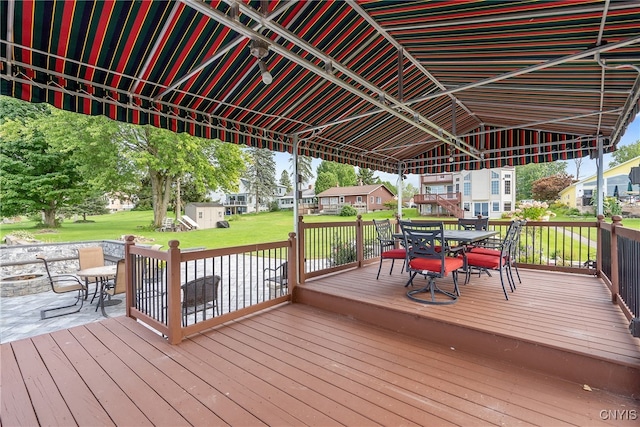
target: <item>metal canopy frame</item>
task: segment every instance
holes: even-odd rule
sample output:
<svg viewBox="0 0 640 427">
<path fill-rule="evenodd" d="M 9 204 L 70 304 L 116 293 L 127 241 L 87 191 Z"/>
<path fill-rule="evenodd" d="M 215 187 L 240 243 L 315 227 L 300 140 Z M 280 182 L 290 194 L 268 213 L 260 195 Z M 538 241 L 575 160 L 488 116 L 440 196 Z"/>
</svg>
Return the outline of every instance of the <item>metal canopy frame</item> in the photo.
<svg viewBox="0 0 640 427">
<path fill-rule="evenodd" d="M 640 3 L 633 1 L 516 2 L 442 3 L 423 0 L 408 2 L 356 0 L 316 2 L 266 0 L 205 2 L 196 0 L 103 3 L 88 1 L 47 2 L 4 0 L 0 2 L 0 49 L 2 94 L 87 114 L 104 114 L 116 120 L 157 126 L 195 135 L 337 161 L 387 172 L 405 171 L 415 173 L 455 171 L 575 158 L 590 155 L 602 144 L 604 152 L 613 151 L 627 125 L 640 109 Z M 272 85 L 264 85 L 249 46 L 258 39 L 270 47 L 264 60 L 274 76 Z"/>
</svg>

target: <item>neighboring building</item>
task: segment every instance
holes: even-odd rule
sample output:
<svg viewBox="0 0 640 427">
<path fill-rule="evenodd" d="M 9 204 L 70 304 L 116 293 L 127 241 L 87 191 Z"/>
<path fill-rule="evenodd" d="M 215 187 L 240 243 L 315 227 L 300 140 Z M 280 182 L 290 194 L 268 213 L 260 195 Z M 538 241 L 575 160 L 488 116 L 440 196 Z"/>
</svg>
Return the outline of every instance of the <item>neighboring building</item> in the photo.
<svg viewBox="0 0 640 427">
<path fill-rule="evenodd" d="M 615 197 L 617 188 L 617 197 L 623 200 L 632 198 L 632 195 L 638 195 L 638 186 L 636 185 L 635 190 L 630 186 L 629 174 L 632 167 L 640 167 L 640 156 L 639 156 L 612 168 L 603 171 L 603 192 L 606 196 Z M 592 198 L 596 195 L 597 181 L 597 175 L 593 175 L 584 179 L 574 183 L 560 192 L 559 196 L 560 202 L 571 208 L 577 208 L 582 212 L 593 211 Z"/>
<path fill-rule="evenodd" d="M 344 205 L 350 205 L 360 212 L 368 212 L 385 209 L 384 203 L 394 200 L 395 196 L 384 184 L 374 184 L 372 185 L 364 185 L 345 187 L 333 187 L 317 195 L 318 201 L 318 208 L 320 213 L 331 214 L 338 214 Z"/>
<path fill-rule="evenodd" d="M 248 180 L 240 178 L 239 192 L 226 194 L 223 203 L 227 215 L 251 213 L 256 211 L 255 194 L 253 194 L 249 191 L 250 185 Z M 270 203 L 280 197 L 284 196 L 286 192 L 286 187 L 279 184 L 274 184 L 275 188 L 275 193 L 274 197 L 264 198 L 259 201 L 259 211 L 268 211 Z"/>
<path fill-rule="evenodd" d="M 460 218 L 473 218 L 479 215 L 495 219 L 500 218 L 503 213 L 511 211 L 515 209 L 516 196 L 515 191 L 515 167 L 506 167 L 504 168 L 486 169 L 439 174 L 427 174 L 421 176 L 420 187 L 421 194 L 415 196 L 414 200 L 418 207 L 418 212 L 422 215 L 450 215 Z"/>
<path fill-rule="evenodd" d="M 300 214 L 308 214 L 315 213 L 318 208 L 317 198 L 313 187 L 311 184 L 309 187 L 301 191 L 301 195 L 298 208 Z M 292 210 L 294 206 L 294 192 L 292 191 L 278 198 L 279 209 L 288 209 Z"/>
<path fill-rule="evenodd" d="M 119 194 L 109 195 L 105 196 L 107 200 L 107 209 L 112 213 L 122 211 L 128 211 L 134 208 L 135 206 L 134 202 L 125 197 L 121 198 Z"/>
<path fill-rule="evenodd" d="M 223 221 L 224 219 L 225 208 L 222 204 L 216 203 L 188 203 L 185 207 L 185 215 L 192 219 L 197 224 L 199 229 L 217 228 L 217 221 Z"/>
</svg>

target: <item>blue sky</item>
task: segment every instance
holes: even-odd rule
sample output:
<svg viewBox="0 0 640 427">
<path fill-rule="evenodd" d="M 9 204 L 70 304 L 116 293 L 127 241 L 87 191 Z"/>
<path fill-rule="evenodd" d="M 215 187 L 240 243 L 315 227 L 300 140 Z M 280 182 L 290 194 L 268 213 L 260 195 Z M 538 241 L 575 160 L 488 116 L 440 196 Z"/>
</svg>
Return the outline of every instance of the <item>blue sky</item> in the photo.
<svg viewBox="0 0 640 427">
<path fill-rule="evenodd" d="M 618 146 L 624 146 L 635 142 L 640 139 L 640 113 L 628 127 Z M 276 179 L 279 180 L 282 170 L 286 170 L 290 173 L 290 154 L 275 152 L 276 168 Z M 583 179 L 596 173 L 596 161 L 587 157 L 583 159 L 580 171 L 580 179 Z M 384 181 L 388 181 L 396 185 L 397 175 L 379 172 L 375 171 L 375 175 L 379 177 Z M 567 172 L 575 177 L 576 171 L 575 162 L 572 160 L 567 162 Z M 419 175 L 409 174 L 407 180 L 415 186 L 419 188 Z M 320 163 L 319 159 L 313 159 L 312 164 L 314 173 Z M 611 159 L 611 155 L 604 155 L 604 162 L 606 168 Z"/>
</svg>

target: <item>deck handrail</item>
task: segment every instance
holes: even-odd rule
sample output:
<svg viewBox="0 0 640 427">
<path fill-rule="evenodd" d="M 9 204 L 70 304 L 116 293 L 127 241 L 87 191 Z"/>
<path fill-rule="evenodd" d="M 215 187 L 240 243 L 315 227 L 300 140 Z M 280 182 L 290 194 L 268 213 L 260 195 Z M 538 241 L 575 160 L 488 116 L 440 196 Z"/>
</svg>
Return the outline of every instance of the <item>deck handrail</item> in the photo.
<svg viewBox="0 0 640 427">
<path fill-rule="evenodd" d="M 284 264 L 289 278 L 296 278 L 296 233 L 290 233 L 288 240 L 277 242 L 207 250 L 181 251 L 178 240 L 169 241 L 169 250 L 162 251 L 136 246 L 133 236 L 126 236 L 125 257 L 127 273 L 126 315 L 146 324 L 166 337 L 170 343 L 177 344 L 188 336 L 272 306 L 290 301 L 297 280 L 274 284 L 269 272 Z M 216 294 L 215 301 L 204 301 L 195 312 L 190 312 L 183 307 L 182 286 L 190 282 L 206 283 L 206 279 L 214 276 L 219 276 L 219 290 Z"/>
</svg>

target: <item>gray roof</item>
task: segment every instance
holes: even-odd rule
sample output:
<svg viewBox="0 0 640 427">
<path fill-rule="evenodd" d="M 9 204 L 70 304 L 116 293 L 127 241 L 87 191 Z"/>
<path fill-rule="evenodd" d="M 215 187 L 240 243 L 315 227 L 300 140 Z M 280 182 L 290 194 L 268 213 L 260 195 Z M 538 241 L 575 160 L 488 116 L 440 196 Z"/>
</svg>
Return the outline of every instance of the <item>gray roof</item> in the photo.
<svg viewBox="0 0 640 427">
<path fill-rule="evenodd" d="M 318 193 L 318 197 L 343 196 L 351 196 L 369 194 L 381 187 L 382 187 L 388 192 L 392 195 L 394 194 L 386 187 L 382 184 L 373 184 L 371 185 L 363 185 L 343 187 L 334 187 L 326 190 L 319 194 Z"/>
<path fill-rule="evenodd" d="M 185 206 L 193 205 L 191 206 L 202 207 L 219 207 L 223 208 L 224 207 L 222 204 L 214 202 L 191 202 L 193 203 L 189 203 Z"/>
</svg>

